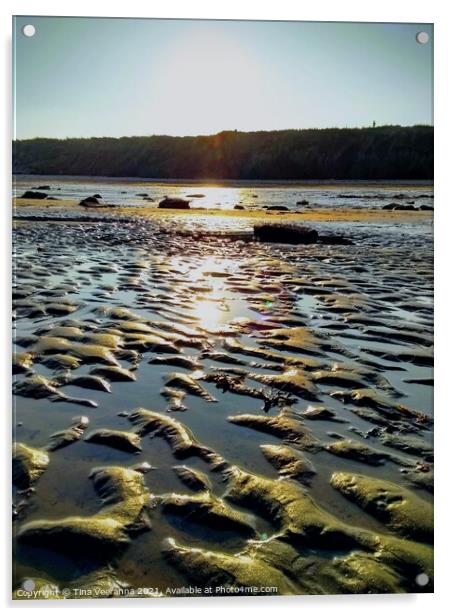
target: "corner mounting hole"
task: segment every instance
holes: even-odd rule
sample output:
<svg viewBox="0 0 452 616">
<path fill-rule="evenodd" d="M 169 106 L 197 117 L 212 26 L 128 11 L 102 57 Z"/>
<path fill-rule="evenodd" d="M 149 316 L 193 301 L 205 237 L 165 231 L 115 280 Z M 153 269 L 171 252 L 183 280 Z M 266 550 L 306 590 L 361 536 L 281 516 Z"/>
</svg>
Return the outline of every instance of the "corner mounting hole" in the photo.
<svg viewBox="0 0 452 616">
<path fill-rule="evenodd" d="M 429 582 L 429 576 L 424 573 L 422 573 L 416 576 L 416 584 L 422 587 L 426 586 Z"/>
<path fill-rule="evenodd" d="M 428 43 L 429 39 L 429 35 L 427 32 L 423 31 L 416 33 L 416 41 L 420 44 L 424 44 Z"/>
<path fill-rule="evenodd" d="M 24 36 L 28 37 L 32 37 L 35 35 L 36 31 L 35 27 L 31 24 L 27 24 L 22 27 L 22 32 Z"/>
</svg>

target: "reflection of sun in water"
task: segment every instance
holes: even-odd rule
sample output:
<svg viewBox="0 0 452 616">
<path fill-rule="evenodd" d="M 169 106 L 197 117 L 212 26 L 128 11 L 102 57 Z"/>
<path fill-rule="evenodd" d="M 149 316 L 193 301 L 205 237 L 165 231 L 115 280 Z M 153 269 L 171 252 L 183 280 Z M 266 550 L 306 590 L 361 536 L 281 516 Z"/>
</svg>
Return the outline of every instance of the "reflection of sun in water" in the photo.
<svg viewBox="0 0 452 616">
<path fill-rule="evenodd" d="M 204 258 L 201 264 L 188 273 L 188 278 L 195 284 L 199 284 L 203 289 L 197 298 L 194 310 L 194 314 L 199 321 L 200 325 L 208 329 L 212 329 L 220 326 L 228 320 L 229 314 L 229 308 L 225 296 L 226 289 L 225 282 L 229 274 L 233 274 L 237 270 L 238 266 L 237 262 L 232 259 L 220 259 L 210 256 Z"/>
<path fill-rule="evenodd" d="M 196 310 L 195 312 L 196 316 L 199 320 L 201 326 L 207 329 L 212 329 L 217 327 L 223 323 L 227 314 L 224 310 L 221 310 L 218 302 L 208 300 L 208 298 L 197 302 Z"/>
</svg>

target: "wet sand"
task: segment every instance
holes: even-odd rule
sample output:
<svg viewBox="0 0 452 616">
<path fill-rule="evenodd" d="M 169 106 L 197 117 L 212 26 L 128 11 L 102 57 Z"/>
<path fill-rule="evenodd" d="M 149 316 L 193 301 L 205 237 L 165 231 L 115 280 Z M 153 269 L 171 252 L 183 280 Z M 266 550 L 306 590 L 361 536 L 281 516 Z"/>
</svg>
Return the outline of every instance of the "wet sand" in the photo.
<svg viewBox="0 0 452 616">
<path fill-rule="evenodd" d="M 208 217 L 223 217 L 237 219 L 247 219 L 257 222 L 330 222 L 375 222 L 387 224 L 409 222 L 424 222 L 433 219 L 433 211 L 386 211 L 379 208 L 365 208 L 343 207 L 318 208 L 312 207 L 308 209 L 304 208 L 299 211 L 268 211 L 264 209 L 246 210 L 233 210 L 197 208 L 193 206 L 188 210 L 174 209 L 162 209 L 152 206 L 129 207 L 125 206 L 111 207 L 106 206 L 98 207 L 80 207 L 78 201 L 74 200 L 25 199 L 16 197 L 13 201 L 13 207 L 18 208 L 22 216 L 24 208 L 44 209 L 67 208 L 70 213 L 87 214 L 99 214 L 119 216 L 137 216 L 145 218 L 167 218 L 177 216 L 185 218 L 195 217 L 200 215 Z"/>
<path fill-rule="evenodd" d="M 101 588 L 111 597 L 130 589 L 148 588 L 147 596 L 168 595 L 191 584 L 215 587 L 233 585 L 237 594 L 295 594 L 417 592 L 433 590 L 432 526 L 433 457 L 432 376 L 433 245 L 431 231 L 432 213 L 344 208 L 312 209 L 301 212 L 163 210 L 153 207 L 92 208 L 98 222 L 85 221 L 87 211 L 74 201 L 17 201 L 15 276 L 14 438 L 16 442 L 14 505 L 15 552 L 14 589 L 26 578 L 49 582 L 59 588 Z M 351 246 L 282 246 L 217 236 L 213 232 L 247 230 L 255 221 L 308 222 L 354 240 Z M 429 576 L 424 587 L 415 582 L 420 573 Z M 66 215 L 81 219 L 66 223 Z"/>
</svg>

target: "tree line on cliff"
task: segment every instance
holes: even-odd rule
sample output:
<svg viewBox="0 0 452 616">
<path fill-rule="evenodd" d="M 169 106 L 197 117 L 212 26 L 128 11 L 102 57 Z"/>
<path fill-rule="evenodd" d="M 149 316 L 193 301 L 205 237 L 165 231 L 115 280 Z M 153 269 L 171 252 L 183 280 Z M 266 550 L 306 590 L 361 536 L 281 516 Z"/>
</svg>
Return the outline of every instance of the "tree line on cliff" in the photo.
<svg viewBox="0 0 452 616">
<path fill-rule="evenodd" d="M 13 172 L 32 174 L 197 179 L 277 180 L 332 179 L 343 180 L 366 179 L 433 179 L 433 126 L 384 126 L 375 128 L 286 130 L 250 132 L 224 131 L 215 135 L 178 137 L 160 136 L 50 139 L 39 138 L 13 141 Z"/>
</svg>

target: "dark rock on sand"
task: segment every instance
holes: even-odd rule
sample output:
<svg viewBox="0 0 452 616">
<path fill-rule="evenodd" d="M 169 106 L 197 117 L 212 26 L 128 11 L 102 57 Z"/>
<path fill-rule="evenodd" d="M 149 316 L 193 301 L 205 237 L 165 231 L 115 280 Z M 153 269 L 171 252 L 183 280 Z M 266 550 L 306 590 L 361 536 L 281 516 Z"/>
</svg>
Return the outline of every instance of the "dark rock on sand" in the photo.
<svg viewBox="0 0 452 616">
<path fill-rule="evenodd" d="M 27 190 L 29 191 L 25 191 L 21 198 L 28 199 L 45 199 L 49 196 L 45 193 L 37 191 L 36 191 Z"/>
<path fill-rule="evenodd" d="M 331 234 L 327 235 L 318 235 L 318 242 L 325 245 L 353 245 L 353 241 L 351 239 L 336 235 Z"/>
<path fill-rule="evenodd" d="M 190 209 L 190 204 L 187 200 L 180 198 L 172 198 L 166 197 L 161 201 L 159 203 L 159 208 L 174 209 Z"/>
<path fill-rule="evenodd" d="M 254 236 L 258 241 L 267 242 L 299 244 L 312 244 L 317 242 L 318 238 L 318 233 L 316 230 L 302 226 L 285 224 L 259 224 L 254 226 Z"/>
<path fill-rule="evenodd" d="M 99 205 L 99 201 L 97 197 L 93 196 L 89 196 L 91 197 L 87 197 L 79 202 L 79 205 L 84 206 L 86 206 Z"/>
<path fill-rule="evenodd" d="M 233 209 L 236 210 L 243 210 L 246 208 L 242 205 L 236 204 Z"/>
<path fill-rule="evenodd" d="M 274 205 L 272 206 L 268 206 L 267 210 L 270 211 L 289 211 L 289 208 L 286 206 L 278 205 Z"/>
</svg>

